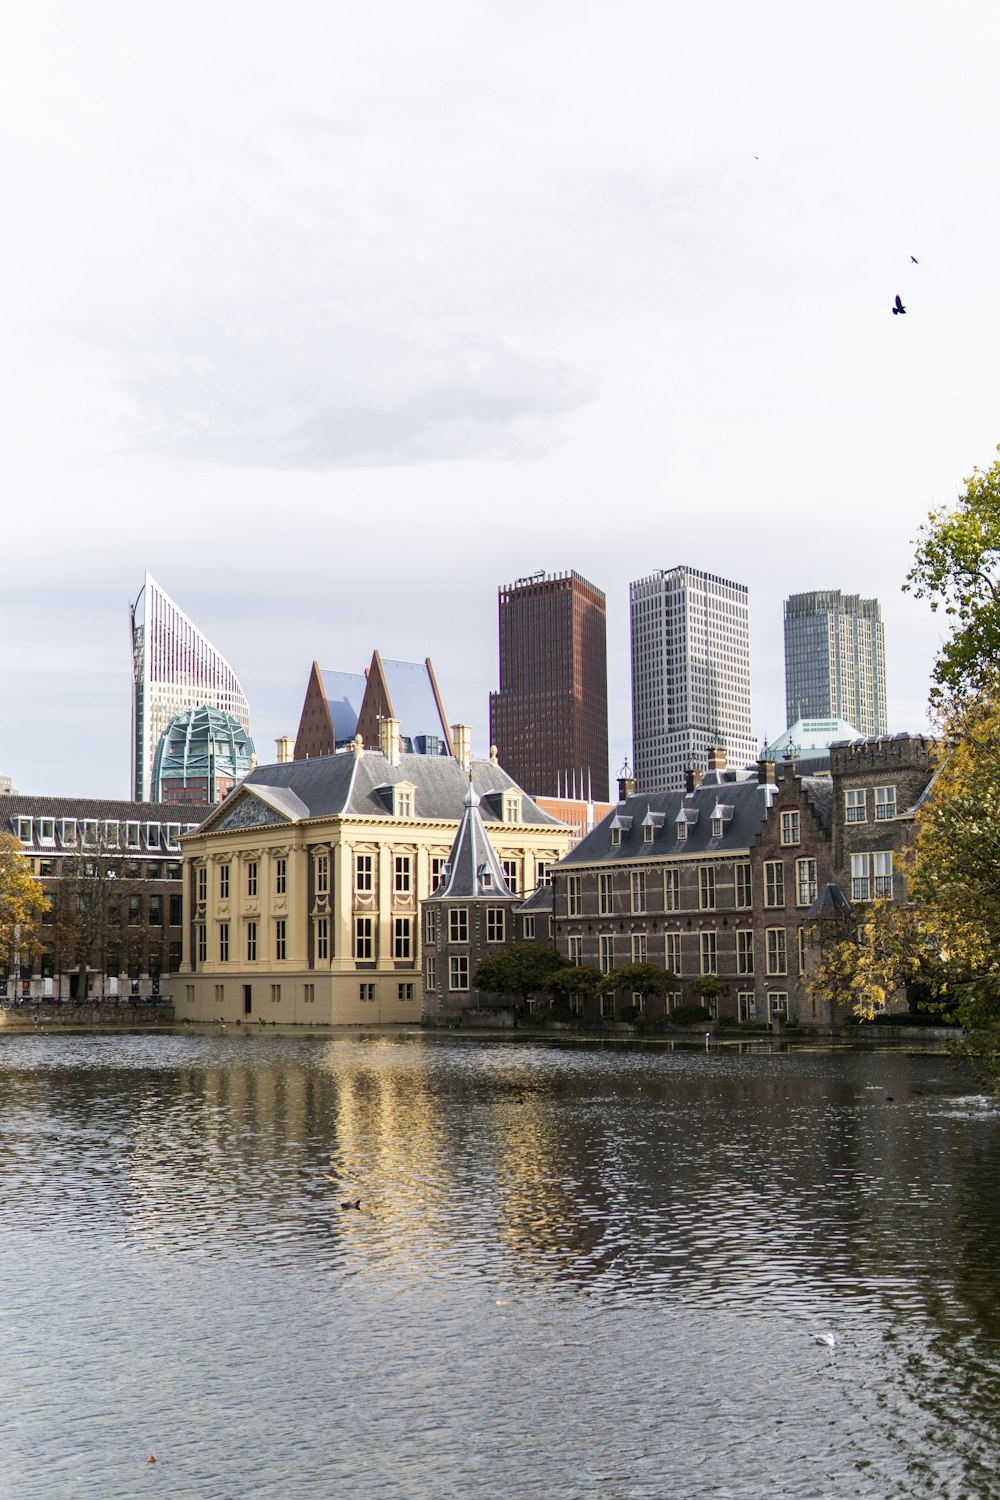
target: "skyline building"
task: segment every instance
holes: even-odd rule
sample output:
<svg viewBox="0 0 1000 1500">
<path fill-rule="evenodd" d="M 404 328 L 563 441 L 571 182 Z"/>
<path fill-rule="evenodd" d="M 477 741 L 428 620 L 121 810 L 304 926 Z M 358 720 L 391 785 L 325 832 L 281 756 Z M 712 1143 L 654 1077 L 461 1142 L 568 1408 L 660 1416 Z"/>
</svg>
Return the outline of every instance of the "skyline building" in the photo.
<svg viewBox="0 0 1000 1500">
<path fill-rule="evenodd" d="M 498 589 L 499 661 L 500 689 L 489 696 L 490 739 L 497 747 L 500 764 L 530 795 L 608 800 L 608 734 L 606 608 L 605 593 L 573 570 L 547 576 L 543 571 Z"/>
<path fill-rule="evenodd" d="M 176 716 L 203 705 L 234 715 L 249 735 L 250 709 L 234 669 L 146 571 L 137 600 L 129 606 L 133 668 L 131 756 L 132 799 L 136 801 L 151 801 L 153 762 L 162 735 Z"/>
<path fill-rule="evenodd" d="M 878 601 L 831 589 L 791 595 L 784 602 L 786 722 L 789 727 L 800 719 L 846 719 L 864 737 L 883 735 L 887 729 L 884 632 Z"/>
<path fill-rule="evenodd" d="M 706 769 L 709 748 L 724 748 L 730 766 L 741 768 L 756 762 L 757 745 L 752 732 L 748 587 L 682 564 L 669 570 L 658 570 L 630 585 L 634 781 L 638 792 L 682 789 L 687 769 Z"/>
<path fill-rule="evenodd" d="M 165 803 L 214 804 L 222 800 L 257 763 L 253 743 L 237 716 L 201 704 L 172 718 L 158 743 L 153 762 L 152 787 L 154 800 Z"/>
</svg>

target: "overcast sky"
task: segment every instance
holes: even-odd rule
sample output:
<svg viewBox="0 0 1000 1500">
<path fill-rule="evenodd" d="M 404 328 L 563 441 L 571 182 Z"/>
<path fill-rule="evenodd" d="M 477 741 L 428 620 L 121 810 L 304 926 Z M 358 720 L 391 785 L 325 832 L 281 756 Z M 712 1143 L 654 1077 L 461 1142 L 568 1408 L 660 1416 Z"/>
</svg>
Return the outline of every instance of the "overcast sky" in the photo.
<svg viewBox="0 0 1000 1500">
<path fill-rule="evenodd" d="M 8 7 L 0 33 L 0 376 L 3 422 L 0 623 L 0 766 L 25 793 L 128 796 L 130 694 L 128 611 L 147 569 L 235 666 L 250 701 L 259 760 L 273 760 L 275 736 L 295 733 L 311 663 L 360 672 L 377 646 L 385 657 L 433 660 L 449 720 L 472 722 L 477 752 L 488 746 L 488 694 L 497 684 L 496 587 L 528 572 L 575 568 L 607 592 L 612 773 L 630 752 L 628 582 L 680 562 L 724 574 L 750 587 L 755 734 L 773 738 L 785 727 L 781 603 L 789 592 L 828 587 L 880 598 L 885 621 L 891 729 L 921 730 L 940 620 L 901 591 L 918 526 L 998 444 L 1000 7 L 994 1 L 692 0 L 292 0 L 32 2 Z"/>
</svg>

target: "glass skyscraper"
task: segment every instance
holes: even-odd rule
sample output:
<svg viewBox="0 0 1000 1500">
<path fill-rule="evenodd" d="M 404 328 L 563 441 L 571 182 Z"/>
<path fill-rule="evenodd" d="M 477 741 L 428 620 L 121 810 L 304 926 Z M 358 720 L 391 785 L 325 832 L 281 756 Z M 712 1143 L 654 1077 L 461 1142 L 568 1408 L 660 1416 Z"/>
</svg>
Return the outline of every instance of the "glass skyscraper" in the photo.
<svg viewBox="0 0 1000 1500">
<path fill-rule="evenodd" d="M 887 733 L 884 632 L 878 600 L 827 590 L 796 594 L 786 599 L 784 609 L 786 720 L 789 727 L 799 719 L 839 718 L 848 721 L 864 737 Z"/>
</svg>

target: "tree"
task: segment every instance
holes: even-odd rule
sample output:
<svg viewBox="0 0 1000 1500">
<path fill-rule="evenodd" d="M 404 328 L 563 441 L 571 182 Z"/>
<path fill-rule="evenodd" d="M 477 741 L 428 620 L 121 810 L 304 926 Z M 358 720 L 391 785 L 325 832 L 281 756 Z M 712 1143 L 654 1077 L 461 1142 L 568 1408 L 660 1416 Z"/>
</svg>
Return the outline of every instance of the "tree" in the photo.
<svg viewBox="0 0 1000 1500">
<path fill-rule="evenodd" d="M 819 960 L 815 970 L 803 981 L 812 998 L 834 1009 L 843 1007 L 861 1019 L 870 1019 L 903 991 L 919 984 L 924 992 L 943 1001 L 948 985 L 938 955 L 936 935 L 931 924 L 913 906 L 902 906 L 884 898 L 857 908 L 846 907 L 839 915 L 815 924 L 811 930 L 818 943 Z"/>
<path fill-rule="evenodd" d="M 994 665 L 1000 658 L 1000 459 L 985 471 L 974 469 L 955 508 L 932 509 L 918 535 L 913 563 L 903 590 L 930 601 L 932 612 L 941 609 L 952 621 L 951 635 L 942 647 L 933 671 L 932 705 L 944 710 L 995 685 Z"/>
<path fill-rule="evenodd" d="M 82 1000 L 87 995 L 87 970 L 97 970 L 102 977 L 110 970 L 115 974 L 127 969 L 141 956 L 145 937 L 141 907 L 143 887 L 128 855 L 99 835 L 63 859 L 53 888 L 51 942 L 58 958 L 57 967 L 75 965 L 78 972 L 78 994 Z"/>
<path fill-rule="evenodd" d="M 546 978 L 544 987 L 554 1000 L 565 1002 L 576 995 L 591 996 L 599 992 L 605 978 L 598 970 L 588 967 L 565 964 L 550 973 Z"/>
<path fill-rule="evenodd" d="M 642 995 L 644 999 L 651 995 L 664 995 L 677 984 L 676 977 L 670 972 L 650 963 L 634 962 L 622 966 L 609 972 L 603 979 L 601 989 L 606 993 L 619 991 Z"/>
<path fill-rule="evenodd" d="M 0 836 L 0 967 L 7 967 L 9 972 L 16 966 L 11 962 L 16 955 L 28 959 L 36 957 L 44 948 L 38 936 L 42 919 L 49 905 L 40 882 L 33 874 L 18 839 L 4 831 Z"/>
<path fill-rule="evenodd" d="M 558 969 L 563 968 L 566 961 L 553 951 L 529 942 L 519 942 L 505 948 L 481 963 L 474 974 L 473 983 L 476 988 L 498 995 L 518 995 L 525 1001 L 532 994 L 545 987 L 546 979 Z"/>
<path fill-rule="evenodd" d="M 730 985 L 716 976 L 710 974 L 701 976 L 692 982 L 690 987 L 693 992 L 707 1001 L 717 1000 L 723 994 L 729 991 Z"/>
</svg>

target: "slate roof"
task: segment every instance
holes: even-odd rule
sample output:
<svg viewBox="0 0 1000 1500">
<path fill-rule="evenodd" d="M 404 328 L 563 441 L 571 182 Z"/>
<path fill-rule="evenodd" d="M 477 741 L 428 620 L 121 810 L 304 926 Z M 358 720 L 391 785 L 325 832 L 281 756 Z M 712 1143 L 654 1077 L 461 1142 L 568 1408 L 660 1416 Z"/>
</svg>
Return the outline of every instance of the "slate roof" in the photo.
<svg viewBox="0 0 1000 1500">
<path fill-rule="evenodd" d="M 550 913 L 554 910 L 553 887 L 549 884 L 541 884 L 518 908 L 518 914 L 533 915 L 540 913 Z"/>
<path fill-rule="evenodd" d="M 827 883 L 819 893 L 816 899 L 805 915 L 805 920 L 821 920 L 835 917 L 851 909 L 851 904 L 837 883 Z"/>
<path fill-rule="evenodd" d="M 452 757 L 402 754 L 394 767 L 381 751 L 366 751 L 360 756 L 346 750 L 333 755 L 254 768 L 222 807 L 214 810 L 210 827 L 220 829 L 226 820 L 225 813 L 258 787 L 285 792 L 296 799 L 296 808 L 288 803 L 290 821 L 340 816 L 392 819 L 392 787 L 404 783 L 414 787 L 414 819 L 453 822 L 462 817 L 470 773 Z M 472 760 L 472 786 L 481 800 L 480 816 L 487 825 L 500 824 L 499 799 L 490 799 L 490 792 L 522 791 L 500 766 L 487 760 Z M 522 793 L 521 824 L 558 829 L 568 826 L 541 810 L 527 794 Z M 276 811 L 274 823 L 287 820 Z"/>
<path fill-rule="evenodd" d="M 490 843 L 480 811 L 480 800 L 470 783 L 466 793 L 463 815 L 439 885 L 428 899 L 438 901 L 461 899 L 515 899 L 506 882 L 502 867 Z"/>
<path fill-rule="evenodd" d="M 62 820 L 109 822 L 137 822 L 141 824 L 139 853 L 177 853 L 177 846 L 165 842 L 165 824 L 179 825 L 182 833 L 197 827 L 216 808 L 203 804 L 137 802 L 113 799 L 38 796 L 17 793 L 0 795 L 0 828 L 17 836 L 20 817 L 32 818 L 33 843 L 22 844 L 26 852 L 42 854 L 62 851 L 66 846 L 62 840 Z M 55 820 L 55 843 L 40 843 L 40 819 Z M 161 824 L 161 843 L 150 846 L 146 837 L 146 823 Z M 123 841 L 122 850 L 127 852 Z"/>
</svg>

